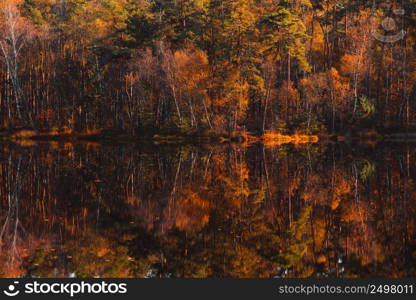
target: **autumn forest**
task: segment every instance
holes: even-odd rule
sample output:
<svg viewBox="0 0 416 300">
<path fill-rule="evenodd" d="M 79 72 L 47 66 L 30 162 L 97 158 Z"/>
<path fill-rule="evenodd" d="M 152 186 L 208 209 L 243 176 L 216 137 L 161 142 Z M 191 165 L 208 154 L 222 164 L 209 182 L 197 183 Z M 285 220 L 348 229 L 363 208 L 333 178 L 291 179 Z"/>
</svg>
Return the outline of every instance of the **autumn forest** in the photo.
<svg viewBox="0 0 416 300">
<path fill-rule="evenodd" d="M 53 133 L 96 132 L 103 129 L 137 135 L 174 133 L 184 135 L 227 135 L 245 132 L 260 134 L 265 132 L 315 134 L 340 133 L 347 135 L 404 131 L 414 126 L 414 105 L 416 68 L 414 11 L 415 1 L 297 0 L 67 0 L 2 0 L 0 9 L 1 57 L 0 79 L 0 127 L 6 131 L 21 128 Z"/>
<path fill-rule="evenodd" d="M 171 278 L 416 277 L 416 105 L 414 101 L 416 94 L 416 0 L 385 1 L 333 0 L 0 0 L 0 277 Z"/>
</svg>

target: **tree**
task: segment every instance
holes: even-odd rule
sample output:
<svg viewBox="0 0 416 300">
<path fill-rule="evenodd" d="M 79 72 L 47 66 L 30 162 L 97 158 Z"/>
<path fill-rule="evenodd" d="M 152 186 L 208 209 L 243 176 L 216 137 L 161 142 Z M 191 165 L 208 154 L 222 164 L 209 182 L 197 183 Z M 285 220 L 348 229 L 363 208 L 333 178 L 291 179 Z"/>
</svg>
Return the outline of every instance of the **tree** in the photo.
<svg viewBox="0 0 416 300">
<path fill-rule="evenodd" d="M 330 109 L 329 117 L 332 130 L 335 131 L 336 110 L 343 112 L 348 105 L 348 100 L 350 98 L 350 86 L 339 74 L 336 68 L 331 68 L 329 71 L 312 75 L 302 80 L 301 85 L 303 93 L 303 97 L 307 102 L 307 106 L 311 115 L 312 110 L 318 103 L 322 107 L 326 107 Z M 310 116 L 309 118 L 308 124 L 310 121 Z"/>
<path fill-rule="evenodd" d="M 19 64 L 23 49 L 28 41 L 31 37 L 30 34 L 31 30 L 28 22 L 25 18 L 21 16 L 18 5 L 20 5 L 20 1 L 12 0 L 4 0 L 0 5 L 0 32 L 1 34 L 0 47 L 3 60 L 6 66 L 7 74 L 7 79 L 12 85 L 17 115 L 20 121 L 24 123 L 27 115 L 31 119 L 31 114 L 25 115 L 28 113 L 25 101 L 24 93 L 20 81 L 20 66 Z M 9 117 L 11 114 L 11 103 L 8 103 L 9 107 Z"/>
</svg>

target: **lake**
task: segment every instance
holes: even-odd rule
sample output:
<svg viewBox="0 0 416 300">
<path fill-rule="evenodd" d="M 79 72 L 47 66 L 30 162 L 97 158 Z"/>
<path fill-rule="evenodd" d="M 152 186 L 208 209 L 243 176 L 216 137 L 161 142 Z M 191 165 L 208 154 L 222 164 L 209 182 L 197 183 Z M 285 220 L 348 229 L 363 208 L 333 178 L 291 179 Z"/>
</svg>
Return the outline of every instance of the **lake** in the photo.
<svg viewBox="0 0 416 300">
<path fill-rule="evenodd" d="M 245 146 L 237 144 L 163 145 L 144 143 L 101 144 L 97 143 L 38 143 L 25 141 L 20 143 L 1 143 L 0 148 L 0 277 L 26 276 L 55 277 L 255 277 L 416 277 L 416 189 L 415 146 L 407 143 L 322 143 L 299 145 L 285 145 L 270 147 L 260 144 Z"/>
</svg>

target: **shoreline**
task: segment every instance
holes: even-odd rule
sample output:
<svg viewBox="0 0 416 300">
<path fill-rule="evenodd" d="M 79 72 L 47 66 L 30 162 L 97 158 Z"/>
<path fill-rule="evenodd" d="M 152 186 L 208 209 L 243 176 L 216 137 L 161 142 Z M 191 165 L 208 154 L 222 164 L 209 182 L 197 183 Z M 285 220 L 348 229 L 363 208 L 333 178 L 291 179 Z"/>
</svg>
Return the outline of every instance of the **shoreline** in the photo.
<svg viewBox="0 0 416 300">
<path fill-rule="evenodd" d="M 257 135 L 246 133 L 242 133 L 230 135 L 212 135 L 190 134 L 129 134 L 125 133 L 111 134 L 107 132 L 63 133 L 36 132 L 32 131 L 24 130 L 11 134 L 0 134 L 0 140 L 7 141 L 41 141 L 45 142 L 49 141 L 62 142 L 88 141 L 99 142 L 149 141 L 159 144 L 175 144 L 200 142 L 223 143 L 230 143 L 253 144 L 257 143 L 272 144 L 284 144 L 291 143 L 296 144 L 317 143 L 320 139 L 318 135 L 292 134 L 267 133 L 262 135 Z"/>
<path fill-rule="evenodd" d="M 178 132 L 170 132 L 144 131 L 134 134 L 130 134 L 126 132 L 111 130 L 94 130 L 83 132 L 75 132 L 66 130 L 58 131 L 50 131 L 40 132 L 29 129 L 0 131 L 0 141 L 13 141 L 72 142 L 80 141 L 93 142 L 132 142 L 145 141 L 160 144 L 208 143 L 238 143 L 248 145 L 259 143 L 271 146 L 285 144 L 308 144 L 322 142 L 347 142 L 361 140 L 377 142 L 383 141 L 390 142 L 403 142 L 416 141 L 416 132 L 397 132 L 382 135 L 376 132 L 361 132 L 353 135 L 349 134 L 283 134 L 270 131 L 262 134 L 257 134 L 246 132 L 236 132 L 228 135 L 224 134 L 220 135 L 197 133 L 186 134 Z"/>
</svg>

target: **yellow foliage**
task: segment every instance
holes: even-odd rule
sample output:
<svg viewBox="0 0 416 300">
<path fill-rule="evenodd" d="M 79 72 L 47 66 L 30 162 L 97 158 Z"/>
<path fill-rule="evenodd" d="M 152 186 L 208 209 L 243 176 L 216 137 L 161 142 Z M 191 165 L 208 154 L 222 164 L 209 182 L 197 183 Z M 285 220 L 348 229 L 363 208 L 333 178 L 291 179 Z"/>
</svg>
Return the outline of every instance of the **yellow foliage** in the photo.
<svg viewBox="0 0 416 300">
<path fill-rule="evenodd" d="M 318 264 L 322 264 L 326 262 L 327 260 L 326 256 L 322 255 L 320 255 L 319 257 L 318 255 L 317 262 Z"/>
<path fill-rule="evenodd" d="M 185 190 L 181 192 L 181 196 L 178 201 L 177 214 L 175 219 L 175 223 L 176 227 L 182 230 L 189 232 L 193 232 L 198 230 L 208 224 L 209 220 L 210 205 L 209 201 L 202 198 L 201 195 L 191 190 Z"/>
<path fill-rule="evenodd" d="M 32 130 L 21 130 L 17 132 L 13 134 L 12 133 L 12 137 L 17 138 L 29 138 L 33 137 L 37 135 L 37 132 L 36 132 Z"/>
<path fill-rule="evenodd" d="M 272 146 L 291 143 L 296 144 L 316 143 L 319 141 L 319 137 L 314 135 L 303 135 L 299 134 L 289 135 L 284 135 L 277 133 L 265 133 L 261 138 L 262 141 L 264 145 L 268 146 Z"/>
<path fill-rule="evenodd" d="M 98 248 L 97 255 L 98 257 L 102 257 L 106 255 L 110 250 L 108 248 L 104 247 L 99 249 Z"/>
</svg>

